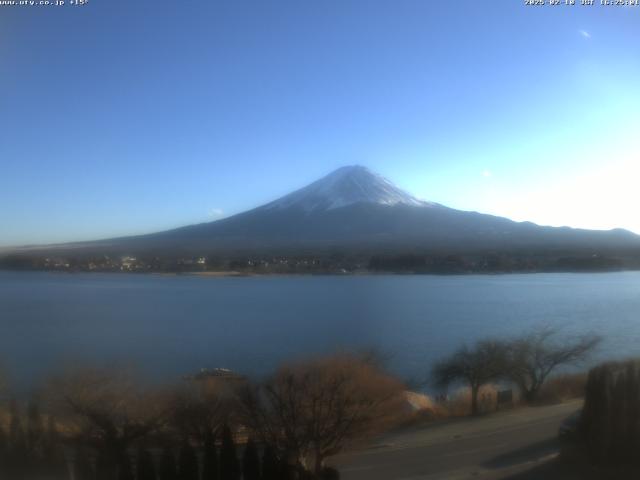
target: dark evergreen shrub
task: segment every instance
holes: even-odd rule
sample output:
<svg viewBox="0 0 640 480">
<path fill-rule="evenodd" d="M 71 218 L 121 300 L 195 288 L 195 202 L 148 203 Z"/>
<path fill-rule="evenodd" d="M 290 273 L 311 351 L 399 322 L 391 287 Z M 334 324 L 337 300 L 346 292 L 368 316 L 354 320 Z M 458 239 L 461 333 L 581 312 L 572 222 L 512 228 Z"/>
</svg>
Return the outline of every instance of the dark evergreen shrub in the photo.
<svg viewBox="0 0 640 480">
<path fill-rule="evenodd" d="M 174 455 L 170 448 L 165 448 L 162 454 L 160 462 L 159 480 L 179 480 Z"/>
<path fill-rule="evenodd" d="M 240 470 L 235 445 L 231 431 L 229 427 L 225 426 L 222 433 L 222 442 L 220 456 L 220 474 L 221 480 L 240 480 Z"/>
<path fill-rule="evenodd" d="M 6 478 L 8 474 L 6 467 L 6 463 L 8 459 L 8 437 L 2 425 L 0 425 L 0 478 Z"/>
<path fill-rule="evenodd" d="M 47 421 L 47 426 L 42 441 L 42 469 L 48 477 L 54 480 L 62 479 L 67 480 L 69 475 L 68 474 L 66 462 L 58 434 L 55 420 L 53 416 L 49 415 Z"/>
<path fill-rule="evenodd" d="M 294 467 L 289 464 L 287 460 L 283 458 L 279 461 L 278 466 L 278 480 L 301 480 L 297 477 L 301 477 L 305 472 L 296 471 Z M 303 476 L 302 480 L 306 480 Z"/>
<path fill-rule="evenodd" d="M 217 450 L 215 444 L 215 440 L 212 436 L 208 436 L 205 441 L 203 456 L 203 465 L 202 480 L 219 480 L 219 471 Z"/>
<path fill-rule="evenodd" d="M 193 447 L 187 442 L 185 442 L 180 449 L 178 459 L 178 469 L 180 480 L 198 480 L 198 461 L 196 453 Z"/>
<path fill-rule="evenodd" d="M 253 440 L 249 439 L 245 447 L 242 460 L 243 468 L 243 480 L 260 480 L 260 461 L 257 447 Z"/>
<path fill-rule="evenodd" d="M 280 480 L 280 464 L 276 455 L 274 448 L 268 445 L 263 449 L 262 464 L 262 480 Z"/>
<path fill-rule="evenodd" d="M 640 463 L 637 453 L 640 446 L 640 360 L 632 360 L 624 362 L 609 362 L 594 368 L 589 373 L 586 388 L 585 402 L 579 425 L 580 434 L 586 445 L 590 459 L 595 463 L 618 465 Z"/>
<path fill-rule="evenodd" d="M 97 452 L 95 467 L 96 473 L 96 480 L 117 480 L 117 473 L 118 465 L 114 458 L 107 453 L 103 448 Z"/>
<path fill-rule="evenodd" d="M 156 480 L 156 473 L 152 455 L 149 451 L 141 448 L 138 452 L 136 461 L 137 469 L 137 480 Z"/>
<path fill-rule="evenodd" d="M 118 460 L 117 473 L 117 480 L 135 480 L 133 473 L 130 457 L 126 454 L 122 454 Z"/>
<path fill-rule="evenodd" d="M 21 480 L 27 476 L 32 474 L 31 468 L 32 464 L 29 457 L 25 434 L 21 416 L 18 405 L 13 399 L 9 406 L 9 429 L 7 441 L 7 451 L 5 468 L 7 472 L 7 477 L 16 480 Z"/>
<path fill-rule="evenodd" d="M 93 480 L 94 476 L 93 469 L 90 462 L 88 451 L 82 448 L 77 448 L 75 452 L 74 469 L 74 480 Z"/>
<path fill-rule="evenodd" d="M 324 467 L 320 473 L 320 479 L 323 480 L 340 480 L 340 475 L 338 470 L 334 468 L 330 467 Z"/>
<path fill-rule="evenodd" d="M 32 457 L 37 457 L 36 453 L 40 451 L 41 449 L 44 438 L 44 426 L 37 403 L 32 403 L 28 404 L 27 417 L 27 425 L 26 444 L 30 452 Z"/>
</svg>

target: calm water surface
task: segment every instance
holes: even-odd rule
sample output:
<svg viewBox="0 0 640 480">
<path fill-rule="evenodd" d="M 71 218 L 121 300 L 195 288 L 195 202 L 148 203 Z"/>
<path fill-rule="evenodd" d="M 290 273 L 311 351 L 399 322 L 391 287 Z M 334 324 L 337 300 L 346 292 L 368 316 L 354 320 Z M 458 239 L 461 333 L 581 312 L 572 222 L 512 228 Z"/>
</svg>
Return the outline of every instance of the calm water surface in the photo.
<svg viewBox="0 0 640 480">
<path fill-rule="evenodd" d="M 392 354 L 391 368 L 405 377 L 423 378 L 434 360 L 463 343 L 485 336 L 518 334 L 538 324 L 559 325 L 567 336 L 590 332 L 606 335 L 599 357 L 640 355 L 640 273 L 503 275 L 499 276 L 385 276 L 204 278 L 192 276 L 32 273 L 0 272 L 0 360 L 16 381 L 32 382 L 68 363 L 117 361 L 135 363 L 152 378 L 175 378 L 203 367 L 227 367 L 255 375 L 265 374 L 284 359 L 346 348 L 377 348 Z"/>
</svg>

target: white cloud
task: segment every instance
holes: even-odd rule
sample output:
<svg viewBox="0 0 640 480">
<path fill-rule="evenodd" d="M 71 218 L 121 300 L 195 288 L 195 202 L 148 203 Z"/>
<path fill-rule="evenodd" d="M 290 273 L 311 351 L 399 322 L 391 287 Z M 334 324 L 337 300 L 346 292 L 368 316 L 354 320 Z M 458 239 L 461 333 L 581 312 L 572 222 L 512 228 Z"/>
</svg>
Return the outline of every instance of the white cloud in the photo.
<svg viewBox="0 0 640 480">
<path fill-rule="evenodd" d="M 210 208 L 209 215 L 211 217 L 220 217 L 224 215 L 224 211 L 222 209 L 218 208 L 212 208 L 211 210 Z"/>
<path fill-rule="evenodd" d="M 492 172 L 489 170 L 485 170 L 482 172 L 482 176 L 486 178 L 488 178 L 492 176 Z"/>
<path fill-rule="evenodd" d="M 591 38 L 591 34 L 585 30 L 580 30 L 579 32 L 584 38 L 589 39 Z"/>
</svg>

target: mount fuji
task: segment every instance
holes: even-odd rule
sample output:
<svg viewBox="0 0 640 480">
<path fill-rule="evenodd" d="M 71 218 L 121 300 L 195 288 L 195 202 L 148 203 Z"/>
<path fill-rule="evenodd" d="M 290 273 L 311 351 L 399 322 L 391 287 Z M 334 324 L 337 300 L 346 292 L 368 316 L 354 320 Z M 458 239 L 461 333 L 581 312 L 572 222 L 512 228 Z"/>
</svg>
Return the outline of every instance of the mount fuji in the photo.
<svg viewBox="0 0 640 480">
<path fill-rule="evenodd" d="M 337 170 L 303 188 L 262 206 L 224 219 L 152 234 L 99 241 L 56 246 L 57 251 L 72 251 L 78 253 L 105 253 L 174 255 L 193 254 L 197 255 L 276 252 L 283 253 L 317 253 L 340 250 L 367 252 L 428 252 L 529 251 L 610 250 L 640 247 L 640 237 L 626 230 L 599 231 L 539 226 L 529 222 L 518 222 L 490 215 L 453 209 L 439 204 L 420 200 L 399 188 L 386 179 L 362 166 L 347 166 Z"/>
</svg>

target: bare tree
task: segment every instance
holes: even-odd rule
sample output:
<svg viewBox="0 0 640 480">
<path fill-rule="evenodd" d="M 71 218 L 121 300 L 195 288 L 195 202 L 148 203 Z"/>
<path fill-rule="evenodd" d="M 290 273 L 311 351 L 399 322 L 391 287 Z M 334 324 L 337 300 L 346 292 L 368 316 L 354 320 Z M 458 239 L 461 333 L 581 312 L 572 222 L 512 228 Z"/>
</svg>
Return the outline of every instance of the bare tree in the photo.
<svg viewBox="0 0 640 480">
<path fill-rule="evenodd" d="M 547 326 L 536 330 L 529 334 L 511 341 L 509 347 L 508 375 L 520 390 L 523 398 L 528 402 L 534 402 L 542 386 L 552 371 L 561 366 L 580 363 L 588 358 L 600 342 L 601 338 L 594 335 L 587 335 L 579 337 L 573 341 L 566 339 L 559 339 L 557 335 L 558 331 Z"/>
<path fill-rule="evenodd" d="M 498 379 L 505 375 L 507 362 L 507 347 L 503 342 L 495 341 L 480 341 L 472 348 L 464 346 L 449 357 L 436 364 L 432 371 L 432 376 L 439 387 L 446 387 L 453 383 L 460 382 L 467 384 L 471 391 L 471 411 L 474 416 L 479 413 L 478 400 L 478 394 L 481 387 L 490 382 Z"/>
<path fill-rule="evenodd" d="M 339 453 L 350 443 L 380 428 L 396 408 L 395 402 L 400 398 L 403 387 L 398 381 L 382 372 L 370 363 L 352 355 L 343 354 L 295 365 L 283 366 L 262 385 L 246 389 L 242 398 L 245 415 L 244 423 L 265 443 L 273 446 L 289 461 L 293 460 L 302 469 L 313 469 L 316 475 L 320 473 L 327 457 Z"/>
<path fill-rule="evenodd" d="M 194 440 L 199 446 L 204 446 L 206 442 L 216 437 L 220 432 L 224 424 L 229 423 L 235 408 L 235 397 L 225 385 L 221 385 L 217 382 L 195 383 L 190 380 L 172 393 L 169 404 L 170 408 L 170 423 L 184 439 Z"/>
<path fill-rule="evenodd" d="M 50 396 L 54 408 L 58 409 L 60 416 L 68 426 L 71 433 L 81 444 L 92 447 L 97 451 L 107 471 L 107 475 L 112 475 L 116 468 L 128 460 L 126 456 L 127 449 L 137 440 L 151 433 L 162 425 L 167 413 L 166 403 L 157 395 L 147 391 L 131 376 L 123 372 L 94 369 L 87 369 L 71 373 L 52 382 Z"/>
</svg>

